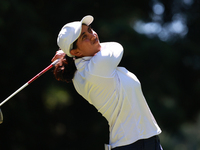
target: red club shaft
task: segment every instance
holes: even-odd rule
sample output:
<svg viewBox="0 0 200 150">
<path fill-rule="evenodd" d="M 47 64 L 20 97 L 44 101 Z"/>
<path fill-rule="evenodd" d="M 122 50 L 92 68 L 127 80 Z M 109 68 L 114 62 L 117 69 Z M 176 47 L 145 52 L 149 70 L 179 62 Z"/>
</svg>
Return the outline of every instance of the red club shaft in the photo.
<svg viewBox="0 0 200 150">
<path fill-rule="evenodd" d="M 0 103 L 0 107 L 1 106 L 15 95 L 27 86 L 34 81 L 43 74 L 49 70 L 58 63 L 59 59 L 56 60 L 47 67 L 44 69 L 30 80 L 22 86 L 7 98 L 2 102 Z"/>
<path fill-rule="evenodd" d="M 38 78 L 46 72 L 51 69 L 54 65 L 51 64 L 43 70 L 31 79 L 27 82 L 29 84 L 36 80 Z"/>
</svg>

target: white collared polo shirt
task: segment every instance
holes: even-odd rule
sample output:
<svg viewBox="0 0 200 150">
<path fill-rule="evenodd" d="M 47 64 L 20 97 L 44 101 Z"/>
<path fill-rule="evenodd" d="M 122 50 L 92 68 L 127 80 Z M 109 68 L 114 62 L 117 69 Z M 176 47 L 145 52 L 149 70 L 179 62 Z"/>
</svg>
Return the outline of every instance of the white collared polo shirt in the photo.
<svg viewBox="0 0 200 150">
<path fill-rule="evenodd" d="M 86 57 L 80 58 L 75 60 L 77 70 L 73 79 L 73 83 L 78 93 L 83 97 L 99 111 L 107 120 L 109 124 L 110 138 L 110 144 L 112 148 L 119 146 L 127 145 L 132 143 L 140 139 L 144 139 L 162 133 L 148 106 L 142 91 L 140 83 L 136 76 L 123 67 L 118 67 L 118 65 L 121 60 L 123 53 L 123 47 L 119 43 L 113 42 L 108 42 L 106 43 L 101 43 L 101 49 L 95 56 L 91 57 Z"/>
</svg>

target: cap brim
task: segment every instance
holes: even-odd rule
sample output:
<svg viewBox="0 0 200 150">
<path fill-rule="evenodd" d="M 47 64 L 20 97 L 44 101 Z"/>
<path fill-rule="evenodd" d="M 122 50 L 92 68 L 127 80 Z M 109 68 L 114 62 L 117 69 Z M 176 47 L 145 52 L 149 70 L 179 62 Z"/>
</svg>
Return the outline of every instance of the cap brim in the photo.
<svg viewBox="0 0 200 150">
<path fill-rule="evenodd" d="M 94 16 L 88 15 L 84 17 L 83 17 L 81 21 L 82 25 L 84 22 L 84 24 L 89 25 L 93 22 L 94 18 L 92 17 Z"/>
</svg>

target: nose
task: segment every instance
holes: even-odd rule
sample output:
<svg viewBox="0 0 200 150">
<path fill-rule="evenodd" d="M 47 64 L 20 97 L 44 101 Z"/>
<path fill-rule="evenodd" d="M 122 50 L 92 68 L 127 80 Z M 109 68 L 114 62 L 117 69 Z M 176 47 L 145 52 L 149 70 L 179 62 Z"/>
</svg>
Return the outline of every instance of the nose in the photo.
<svg viewBox="0 0 200 150">
<path fill-rule="evenodd" d="M 91 41 L 96 40 L 97 36 L 95 32 L 93 30 L 91 34 L 90 32 L 91 37 Z"/>
</svg>

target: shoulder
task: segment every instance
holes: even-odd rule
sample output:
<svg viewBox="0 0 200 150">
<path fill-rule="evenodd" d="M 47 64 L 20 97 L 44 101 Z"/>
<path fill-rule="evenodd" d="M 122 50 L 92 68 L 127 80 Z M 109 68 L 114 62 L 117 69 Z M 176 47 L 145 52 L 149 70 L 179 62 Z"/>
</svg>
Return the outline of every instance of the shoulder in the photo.
<svg viewBox="0 0 200 150">
<path fill-rule="evenodd" d="M 102 42 L 104 43 L 100 43 L 102 48 L 101 49 L 101 50 L 108 49 L 119 49 L 123 50 L 123 48 L 121 44 L 116 42 Z"/>
</svg>

